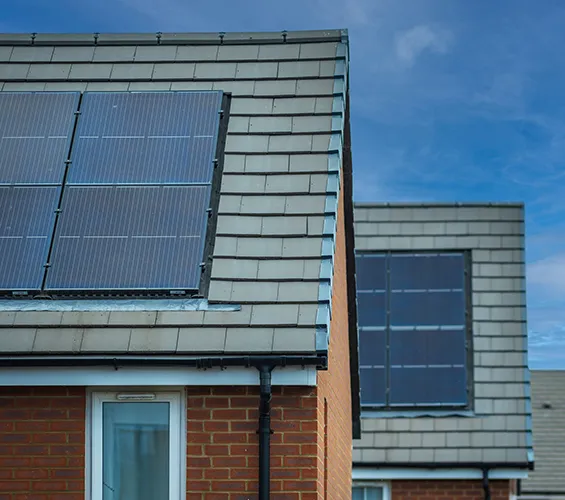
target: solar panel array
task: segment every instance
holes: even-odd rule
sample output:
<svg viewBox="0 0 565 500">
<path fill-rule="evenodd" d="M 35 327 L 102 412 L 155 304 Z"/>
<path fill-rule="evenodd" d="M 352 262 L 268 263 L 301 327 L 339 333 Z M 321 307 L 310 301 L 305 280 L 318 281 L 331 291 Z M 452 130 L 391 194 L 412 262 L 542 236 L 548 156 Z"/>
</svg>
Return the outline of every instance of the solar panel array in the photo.
<svg viewBox="0 0 565 500">
<path fill-rule="evenodd" d="M 0 290 L 9 290 L 86 291 L 159 290 L 197 290 L 199 285 L 207 225 L 222 98 L 222 92 L 87 93 L 80 99 L 80 93 L 0 93 L 0 221 Z"/>
<path fill-rule="evenodd" d="M 392 253 L 388 254 L 357 254 L 357 274 L 362 404 L 369 406 L 401 407 L 406 406 L 463 406 L 467 403 L 466 342 L 466 294 L 465 259 L 463 254 L 423 254 Z"/>
</svg>

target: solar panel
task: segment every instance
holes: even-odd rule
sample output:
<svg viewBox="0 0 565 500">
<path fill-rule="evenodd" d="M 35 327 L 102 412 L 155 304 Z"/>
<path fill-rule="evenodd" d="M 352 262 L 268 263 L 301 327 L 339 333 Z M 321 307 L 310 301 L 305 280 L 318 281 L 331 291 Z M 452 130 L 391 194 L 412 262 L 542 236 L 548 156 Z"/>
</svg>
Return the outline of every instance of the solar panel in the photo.
<svg viewBox="0 0 565 500">
<path fill-rule="evenodd" d="M 464 405 L 467 401 L 467 385 L 466 362 L 467 352 L 465 258 L 463 253 L 426 254 L 389 253 L 385 254 L 361 254 L 356 256 L 357 274 L 357 292 L 360 350 L 361 390 L 362 404 L 378 406 L 427 406 Z"/>
<path fill-rule="evenodd" d="M 410 293 L 398 293 L 392 292 L 390 295 L 390 322 L 391 326 L 419 326 L 456 325 L 463 325 L 465 321 L 465 297 L 463 291 L 443 291 L 439 292 L 429 291 L 424 292 Z"/>
<path fill-rule="evenodd" d="M 358 255 L 356 258 L 356 274 L 357 290 L 383 290 L 386 288 L 387 260 L 384 255 L 372 255 Z"/>
<path fill-rule="evenodd" d="M 0 184 L 57 184 L 62 182 L 78 104 L 80 93 L 15 93 L 1 92 L 0 97 Z"/>
<path fill-rule="evenodd" d="M 222 92 L 147 92 L 143 93 L 85 93 L 81 105 L 81 114 L 73 147 L 72 166 L 68 179 L 69 184 L 205 183 L 211 182 L 215 157 L 222 96 Z"/>
<path fill-rule="evenodd" d="M 50 267 L 47 274 L 46 289 L 53 290 L 183 289 L 198 289 L 200 277 L 200 270 L 207 220 L 210 186 L 68 186 L 63 197 L 62 209 L 55 237 Z"/>
<path fill-rule="evenodd" d="M 41 288 L 50 239 L 52 235 L 54 219 L 59 197 L 60 187 L 16 187 L 0 186 L 0 290 L 37 290 Z"/>
<path fill-rule="evenodd" d="M 414 290 L 443 289 L 462 289 L 464 285 L 464 260 L 462 254 L 391 254 L 390 259 L 390 285 L 393 290 L 410 289 Z"/>
<path fill-rule="evenodd" d="M 464 367 L 424 367 L 398 368 L 392 367 L 390 371 L 390 405 L 424 405 L 428 406 L 449 405 L 461 405 L 467 402 L 466 384 L 466 371 Z"/>
</svg>

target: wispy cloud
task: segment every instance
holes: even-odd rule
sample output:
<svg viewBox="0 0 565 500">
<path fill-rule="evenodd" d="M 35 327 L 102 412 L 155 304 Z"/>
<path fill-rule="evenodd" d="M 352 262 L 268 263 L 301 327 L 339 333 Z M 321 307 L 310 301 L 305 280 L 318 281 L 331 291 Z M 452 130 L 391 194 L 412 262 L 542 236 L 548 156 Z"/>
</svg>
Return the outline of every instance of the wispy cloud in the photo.
<svg viewBox="0 0 565 500">
<path fill-rule="evenodd" d="M 448 30 L 440 28 L 434 28 L 428 25 L 420 25 L 401 32 L 396 35 L 395 42 L 395 48 L 396 54 L 399 60 L 409 66 L 413 65 L 418 57 L 427 51 L 428 52 L 438 54 L 445 54 L 448 50 L 452 41 L 452 35 Z"/>
<path fill-rule="evenodd" d="M 528 266 L 528 279 L 530 284 L 549 288 L 549 292 L 556 292 L 561 294 L 565 294 L 565 252 L 534 262 Z"/>
</svg>

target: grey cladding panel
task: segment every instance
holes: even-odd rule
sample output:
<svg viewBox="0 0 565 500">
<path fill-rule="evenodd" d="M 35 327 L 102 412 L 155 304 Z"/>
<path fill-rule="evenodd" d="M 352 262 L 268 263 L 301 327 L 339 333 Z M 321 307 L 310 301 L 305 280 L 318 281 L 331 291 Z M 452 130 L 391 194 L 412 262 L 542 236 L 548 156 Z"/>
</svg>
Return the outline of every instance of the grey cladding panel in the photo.
<svg viewBox="0 0 565 500">
<path fill-rule="evenodd" d="M 77 131 L 77 136 L 72 155 L 73 165 L 67 181 L 71 184 L 125 183 L 179 183 L 210 182 L 217 138 L 222 92 L 203 92 L 195 93 L 177 92 L 169 93 L 142 93 L 88 93 L 84 96 Z"/>
<path fill-rule="evenodd" d="M 79 97 L 79 93 L 25 93 L 0 93 L 0 184 L 37 183 L 62 183 L 75 118 L 74 114 L 77 109 Z"/>
<path fill-rule="evenodd" d="M 63 199 L 62 211 L 55 238 L 51 267 L 48 273 L 47 289 L 197 289 L 200 277 L 200 263 L 207 220 L 206 210 L 209 200 L 209 186 L 149 186 L 75 187 L 69 186 Z"/>
<path fill-rule="evenodd" d="M 51 234 L 60 191 L 59 187 L 16 187 L 0 186 L 0 289 L 10 290 L 19 289 L 37 289 L 41 287 Z"/>
</svg>

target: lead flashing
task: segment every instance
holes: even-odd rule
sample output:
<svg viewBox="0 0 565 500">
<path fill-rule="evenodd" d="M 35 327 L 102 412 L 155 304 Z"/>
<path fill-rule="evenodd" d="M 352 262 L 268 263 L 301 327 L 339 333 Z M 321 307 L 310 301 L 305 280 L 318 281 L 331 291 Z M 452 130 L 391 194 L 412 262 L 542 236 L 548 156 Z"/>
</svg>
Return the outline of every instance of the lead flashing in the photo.
<svg viewBox="0 0 565 500">
<path fill-rule="evenodd" d="M 238 304 L 211 304 L 205 299 L 141 299 L 129 300 L 125 299 L 81 300 L 47 300 L 35 299 L 31 300 L 23 299 L 14 300 L 0 300 L 0 312 L 45 312 L 49 311 L 62 312 L 130 311 L 134 312 L 145 311 L 217 311 L 224 312 L 239 311 L 243 308 Z"/>
</svg>

